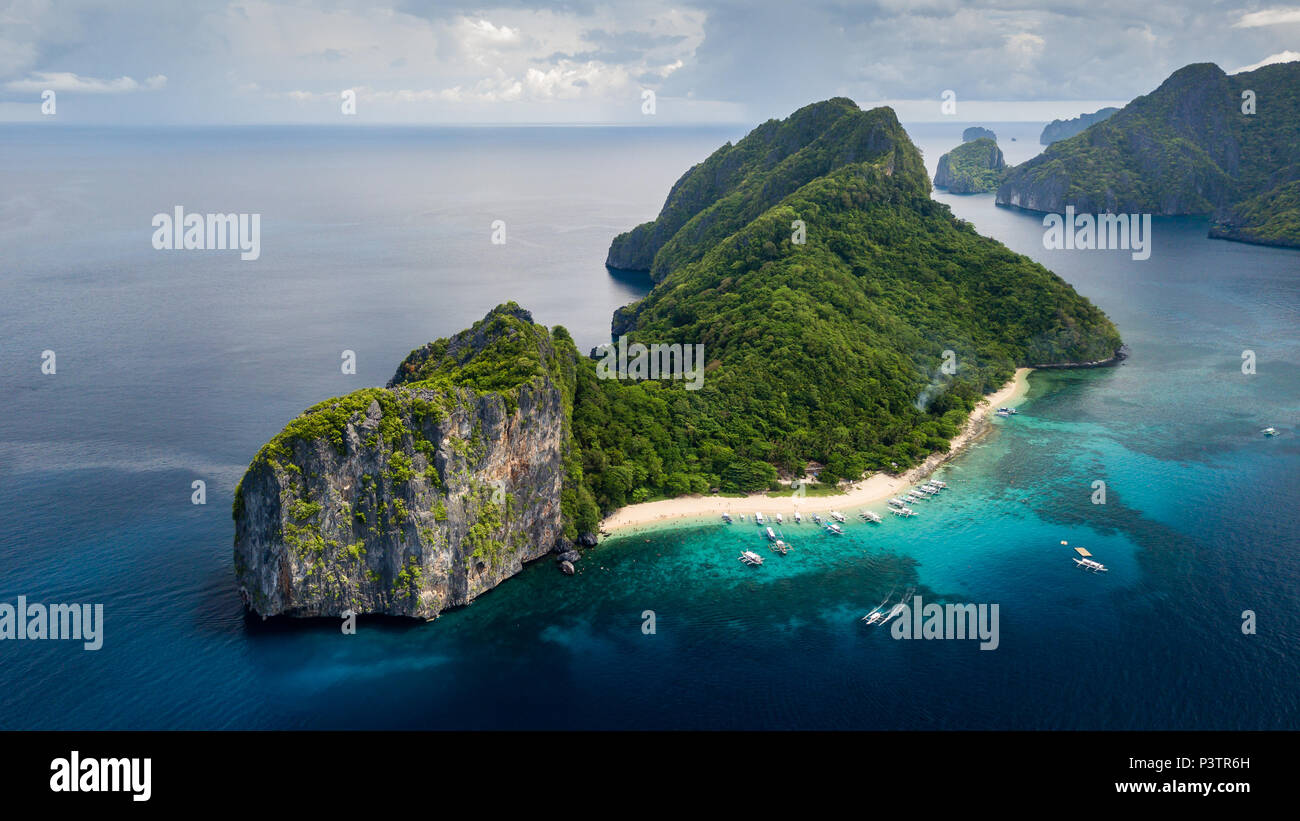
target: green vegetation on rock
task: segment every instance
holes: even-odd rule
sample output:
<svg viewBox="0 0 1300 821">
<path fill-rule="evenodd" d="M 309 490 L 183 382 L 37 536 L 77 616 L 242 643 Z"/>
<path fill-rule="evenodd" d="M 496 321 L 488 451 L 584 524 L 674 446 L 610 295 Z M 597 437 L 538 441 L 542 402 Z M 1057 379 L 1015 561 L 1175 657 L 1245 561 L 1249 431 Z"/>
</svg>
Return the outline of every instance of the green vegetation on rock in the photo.
<svg viewBox="0 0 1300 821">
<path fill-rule="evenodd" d="M 952 193 L 962 194 L 985 193 L 995 190 L 1005 172 L 1006 166 L 1002 153 L 993 139 L 982 137 L 962 144 L 940 157 L 934 182 L 936 188 L 945 188 Z"/>
<path fill-rule="evenodd" d="M 557 514 L 568 539 L 596 532 L 601 516 L 625 504 L 692 493 L 780 490 L 780 476 L 801 476 L 809 460 L 821 461 L 821 488 L 877 470 L 901 470 L 946 447 L 982 395 L 1005 383 L 1016 366 L 1105 360 L 1117 352 L 1120 337 L 1103 314 L 1050 271 L 976 232 L 933 198 L 920 154 L 887 107 L 865 112 L 838 98 L 802 109 L 786 121 L 766 123 L 735 145 L 725 146 L 678 181 L 661 218 L 615 240 L 614 258 L 638 243 L 640 258 L 658 272 L 659 284 L 643 299 L 615 316 L 632 341 L 705 346 L 701 390 L 687 390 L 687 380 L 598 379 L 597 359 L 580 355 L 565 328 L 546 329 L 515 303 L 500 305 L 469 329 L 411 351 L 385 389 L 371 388 L 316 404 L 265 445 L 240 483 L 290 506 L 281 537 L 310 561 L 308 593 L 349 601 L 386 579 L 387 607 L 409 615 L 443 607 L 441 588 L 425 586 L 431 551 L 457 549 L 457 569 L 491 585 L 527 547 L 516 523 L 522 507 L 535 524 Z M 534 465 L 525 453 L 505 452 L 510 471 L 539 470 L 538 479 L 560 488 L 559 510 L 539 505 L 527 484 L 500 500 L 471 471 L 490 446 L 483 427 L 514 414 L 515 432 L 531 431 L 545 402 L 563 459 Z M 239 489 L 235 500 L 237 567 L 260 566 L 246 601 L 292 608 L 292 595 L 252 547 L 275 541 L 266 530 L 265 500 L 257 499 L 257 517 Z M 356 481 L 313 501 L 287 467 L 296 464 L 348 464 Z M 418 535 L 424 559 L 405 556 L 378 575 L 382 549 Z M 446 520 L 464 529 L 461 545 L 445 544 Z M 241 560 L 240 538 L 256 529 Z M 454 413 L 456 425 L 436 427 Z"/>
<path fill-rule="evenodd" d="M 1300 61 L 1272 65 L 1230 76 L 1213 64 L 1192 64 L 1172 74 L 1157 90 L 1138 98 L 1107 119 L 1070 138 L 1051 144 L 1042 154 L 1010 170 L 998 190 L 997 204 L 1060 213 L 1069 204 L 1079 212 L 1148 213 L 1160 215 L 1213 214 L 1211 236 L 1270 244 L 1294 245 L 1299 213 L 1291 207 L 1294 190 L 1287 187 L 1300 179 Z"/>
</svg>

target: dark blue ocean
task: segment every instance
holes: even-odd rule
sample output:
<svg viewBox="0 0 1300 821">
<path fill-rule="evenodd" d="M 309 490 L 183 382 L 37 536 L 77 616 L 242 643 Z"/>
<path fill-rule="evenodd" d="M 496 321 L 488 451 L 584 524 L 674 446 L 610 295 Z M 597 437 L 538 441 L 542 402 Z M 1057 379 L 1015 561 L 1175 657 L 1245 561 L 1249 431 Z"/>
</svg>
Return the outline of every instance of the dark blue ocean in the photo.
<svg viewBox="0 0 1300 821">
<path fill-rule="evenodd" d="M 233 584 L 231 491 L 258 448 L 297 412 L 326 397 L 385 382 L 409 349 L 467 326 L 497 303 L 515 298 L 541 322 L 568 326 L 583 350 L 607 339 L 611 310 L 643 294 L 647 282 L 613 276 L 602 267 L 610 237 L 654 216 L 679 174 L 746 129 L 516 128 L 504 129 L 257 128 L 133 130 L 0 126 L 0 390 L 0 601 L 102 602 L 106 618 L 103 649 L 88 653 L 76 642 L 0 641 L 0 729 L 343 728 L 1300 728 L 1300 252 L 1207 240 L 1201 219 L 1156 219 L 1151 259 L 1136 263 L 1124 251 L 1044 251 L 1041 218 L 994 207 L 992 197 L 935 195 L 980 231 L 1046 264 L 1110 314 L 1132 352 L 1119 368 L 1034 373 L 1020 410 L 939 472 L 951 487 L 913 519 L 868 526 L 851 519 L 844 537 L 787 526 L 795 550 L 754 570 L 735 561 L 739 550 L 761 546 L 754 527 L 708 522 L 623 534 L 589 553 L 572 579 L 544 559 L 468 606 L 423 625 L 364 620 L 350 637 L 334 623 L 264 623 L 245 618 Z M 998 603 L 1001 646 L 982 652 L 973 641 L 898 641 L 858 620 L 888 594 L 912 587 L 927 600 Z M 192 211 L 261 213 L 261 259 L 242 263 L 236 252 L 154 251 L 150 218 L 179 204 Z M 913 129 L 930 165 L 958 140 L 961 125 Z M 1010 162 L 1033 155 L 1039 126 L 997 127 Z M 1085 546 L 1111 569 L 1106 575 L 1078 571 L 1061 541 Z M 357 375 L 340 373 L 342 350 L 357 352 Z M 193 480 L 207 482 L 207 505 L 190 504 Z M 56 351 L 57 374 L 41 374 L 42 351 Z M 489 242 L 496 219 L 507 223 L 506 245 Z M 1092 504 L 1093 482 L 1106 482 L 1106 505 Z M 1256 374 L 1241 373 L 1244 350 L 1255 352 Z M 656 633 L 642 634 L 643 611 L 655 611 Z M 1258 632 L 1242 634 L 1245 610 L 1254 611 Z"/>
</svg>

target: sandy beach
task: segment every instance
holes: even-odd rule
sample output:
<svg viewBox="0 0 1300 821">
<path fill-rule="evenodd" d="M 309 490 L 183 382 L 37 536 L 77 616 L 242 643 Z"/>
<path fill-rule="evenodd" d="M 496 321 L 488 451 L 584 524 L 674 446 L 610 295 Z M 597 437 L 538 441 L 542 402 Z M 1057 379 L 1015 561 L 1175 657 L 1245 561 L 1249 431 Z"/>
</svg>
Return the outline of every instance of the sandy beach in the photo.
<svg viewBox="0 0 1300 821">
<path fill-rule="evenodd" d="M 778 513 L 789 515 L 797 511 L 807 514 L 835 510 L 847 511 L 887 500 L 906 488 L 916 485 L 989 429 L 988 417 L 999 407 L 1016 405 L 1027 393 L 1030 368 L 1019 368 L 1013 379 L 996 392 L 988 395 L 972 412 L 964 427 L 952 441 L 947 451 L 933 454 L 921 464 L 898 476 L 878 472 L 845 488 L 845 493 L 828 496 L 788 497 L 771 498 L 762 492 L 745 497 L 689 496 L 625 506 L 608 516 L 601 524 L 602 538 L 640 526 L 659 525 L 672 520 L 708 517 L 716 520 L 723 512 L 750 517 L 758 510 L 768 516 Z"/>
</svg>

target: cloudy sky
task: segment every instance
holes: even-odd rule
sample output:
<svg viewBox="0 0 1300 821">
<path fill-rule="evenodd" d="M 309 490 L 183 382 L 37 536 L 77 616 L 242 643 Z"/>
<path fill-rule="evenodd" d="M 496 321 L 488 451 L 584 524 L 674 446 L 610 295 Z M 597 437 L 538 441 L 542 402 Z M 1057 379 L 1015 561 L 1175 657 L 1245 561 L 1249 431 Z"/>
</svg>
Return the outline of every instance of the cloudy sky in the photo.
<svg viewBox="0 0 1300 821">
<path fill-rule="evenodd" d="M 752 0 L 631 0 L 619 2 L 505 0 L 479 5 L 439 0 L 184 0 L 0 0 L 0 120 L 41 119 L 41 93 L 54 90 L 59 121 L 96 123 L 235 123 L 340 122 L 343 89 L 355 90 L 358 122 L 612 122 L 616 123 L 755 122 L 834 95 L 849 96 L 863 106 L 891 103 L 905 121 L 939 119 L 942 92 L 955 92 L 961 120 L 1043 120 L 1124 102 L 1157 86 L 1169 73 L 1190 62 L 1215 62 L 1230 73 L 1268 62 L 1300 59 L 1300 6 L 1196 0 L 1104 0 L 1027 2 Z M 641 112 L 646 89 L 656 93 L 653 121 Z"/>
</svg>

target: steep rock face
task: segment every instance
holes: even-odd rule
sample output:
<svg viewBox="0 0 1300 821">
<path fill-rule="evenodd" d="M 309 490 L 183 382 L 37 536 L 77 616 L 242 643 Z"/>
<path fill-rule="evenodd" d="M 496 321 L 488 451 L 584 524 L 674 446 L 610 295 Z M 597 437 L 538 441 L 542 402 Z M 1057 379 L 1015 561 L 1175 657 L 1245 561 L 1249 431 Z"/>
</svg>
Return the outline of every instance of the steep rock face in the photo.
<svg viewBox="0 0 1300 821">
<path fill-rule="evenodd" d="M 1112 116 L 1074 136 L 1051 144 L 1042 154 L 1011 170 L 998 189 L 997 204 L 1058 213 L 1069 205 L 1082 212 L 1121 212 L 1163 215 L 1218 214 L 1214 236 L 1278 244 L 1293 244 L 1298 212 L 1290 211 L 1280 220 L 1257 200 L 1264 195 L 1269 202 L 1291 202 L 1286 186 L 1300 178 L 1300 63 L 1285 63 L 1230 76 L 1211 63 L 1188 66 L 1172 74 L 1156 91 L 1138 98 Z"/>
<path fill-rule="evenodd" d="M 561 502 L 568 431 L 564 384 L 542 369 L 508 390 L 484 391 L 457 385 L 444 371 L 433 374 L 442 378 L 361 391 L 313 406 L 260 451 L 236 491 L 234 559 L 238 588 L 247 607 L 260 615 L 337 616 L 345 611 L 431 618 L 447 607 L 464 604 L 552 550 L 564 531 Z M 470 372 L 476 357 L 502 341 L 502 328 L 483 329 L 484 322 L 442 347 L 456 349 Z M 522 322 L 508 322 L 517 342 Z"/>
<path fill-rule="evenodd" d="M 991 138 L 982 137 L 963 144 L 940 158 L 934 181 L 935 188 L 944 188 L 955 194 L 985 193 L 994 190 L 1006 166 L 1002 152 Z"/>
<path fill-rule="evenodd" d="M 976 126 L 972 126 L 963 130 L 962 137 L 962 142 L 970 142 L 975 140 L 987 138 L 996 142 L 997 138 L 996 133 L 990 129 Z"/>
</svg>

